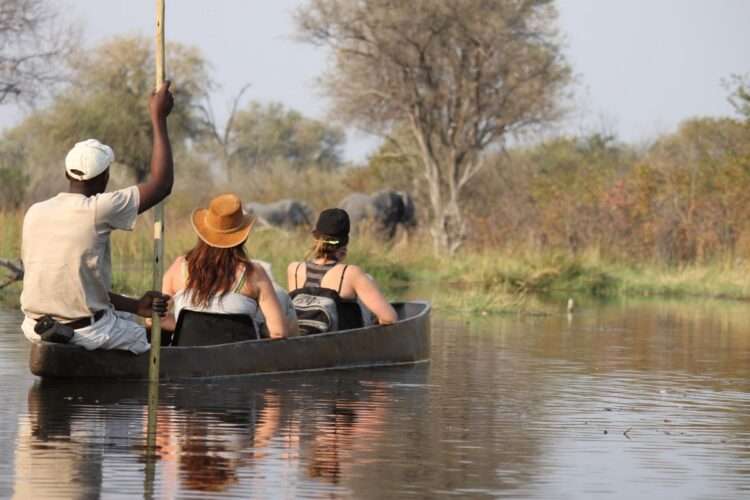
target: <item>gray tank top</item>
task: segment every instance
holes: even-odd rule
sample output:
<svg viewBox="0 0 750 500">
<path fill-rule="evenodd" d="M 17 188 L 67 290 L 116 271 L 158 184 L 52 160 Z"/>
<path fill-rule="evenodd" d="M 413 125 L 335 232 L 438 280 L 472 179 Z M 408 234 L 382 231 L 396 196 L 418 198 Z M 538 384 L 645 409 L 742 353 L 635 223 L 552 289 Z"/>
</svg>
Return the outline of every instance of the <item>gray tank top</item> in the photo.
<svg viewBox="0 0 750 500">
<path fill-rule="evenodd" d="M 329 271 L 339 263 L 335 262 L 326 264 L 319 264 L 310 261 L 305 262 L 306 278 L 303 287 L 311 287 L 320 288 L 322 279 L 327 273 Z M 348 265 L 345 265 L 341 275 L 337 291 L 340 294 L 343 283 L 345 273 Z M 295 270 L 295 288 L 299 288 L 297 280 L 297 274 L 302 263 L 300 261 Z"/>
</svg>

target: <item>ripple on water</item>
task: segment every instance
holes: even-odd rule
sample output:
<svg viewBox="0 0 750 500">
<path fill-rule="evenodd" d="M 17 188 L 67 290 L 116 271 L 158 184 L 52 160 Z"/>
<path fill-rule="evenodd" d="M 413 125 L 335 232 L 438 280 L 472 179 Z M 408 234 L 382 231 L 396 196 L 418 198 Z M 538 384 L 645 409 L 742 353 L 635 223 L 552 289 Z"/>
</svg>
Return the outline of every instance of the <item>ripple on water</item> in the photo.
<svg viewBox="0 0 750 500">
<path fill-rule="evenodd" d="M 467 322 L 436 316 L 433 326 L 433 358 L 430 366 L 172 383 L 161 386 L 155 450 L 146 446 L 147 390 L 144 384 L 58 381 L 39 383 L 27 371 L 28 344 L 18 331 L 19 313 L 0 311 L 0 387 L 9 402 L 0 409 L 0 497 L 66 498 L 84 496 L 111 498 L 142 496 L 192 498 L 366 498 L 433 497 L 588 498 L 739 498 L 750 490 L 750 339 L 744 330 L 748 317 L 743 309 L 648 303 L 594 307 L 575 317 L 503 317 Z"/>
</svg>

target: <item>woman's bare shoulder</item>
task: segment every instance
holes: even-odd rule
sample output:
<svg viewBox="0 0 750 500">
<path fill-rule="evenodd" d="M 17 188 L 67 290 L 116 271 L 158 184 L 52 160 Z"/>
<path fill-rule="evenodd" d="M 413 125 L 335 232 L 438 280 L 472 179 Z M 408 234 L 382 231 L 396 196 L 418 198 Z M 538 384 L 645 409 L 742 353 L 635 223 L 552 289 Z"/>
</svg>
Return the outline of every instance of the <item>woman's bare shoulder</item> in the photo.
<svg viewBox="0 0 750 500">
<path fill-rule="evenodd" d="M 363 269 L 359 266 L 354 264 L 344 264 L 345 268 L 346 269 L 342 272 L 345 272 L 347 276 L 351 275 L 353 277 L 359 276 L 366 275 L 366 274 Z"/>
<path fill-rule="evenodd" d="M 178 255 L 174 260 L 172 265 L 179 265 L 187 261 L 185 255 Z"/>
<path fill-rule="evenodd" d="M 164 274 L 162 281 L 162 289 L 170 293 L 175 293 L 181 290 L 185 287 L 185 279 L 183 269 L 185 261 L 184 256 L 178 256 L 169 267 Z"/>
<path fill-rule="evenodd" d="M 268 276 L 264 267 L 258 263 L 250 261 L 246 265 L 247 276 L 249 281 L 255 282 L 259 280 L 268 279 Z"/>
<path fill-rule="evenodd" d="M 177 272 L 186 261 L 184 256 L 182 255 L 178 255 L 174 260 L 168 269 L 167 272 Z"/>
</svg>

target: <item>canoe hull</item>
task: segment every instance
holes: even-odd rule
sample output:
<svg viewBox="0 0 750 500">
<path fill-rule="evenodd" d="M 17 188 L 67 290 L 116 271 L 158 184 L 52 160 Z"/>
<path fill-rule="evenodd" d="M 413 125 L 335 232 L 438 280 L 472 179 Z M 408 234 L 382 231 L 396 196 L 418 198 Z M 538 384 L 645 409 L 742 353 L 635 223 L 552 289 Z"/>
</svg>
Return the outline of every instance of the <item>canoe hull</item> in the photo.
<svg viewBox="0 0 750 500">
<path fill-rule="evenodd" d="M 212 346 L 186 347 L 162 347 L 160 357 L 160 378 L 164 380 L 323 370 L 407 364 L 428 361 L 430 354 L 430 304 L 422 302 L 394 303 L 401 319 L 393 325 L 374 326 L 340 332 L 284 339 L 239 342 Z M 43 378 L 85 378 L 148 379 L 149 354 L 136 355 L 123 351 L 88 351 L 76 346 L 48 343 L 32 344 L 29 366 L 32 373 Z"/>
</svg>

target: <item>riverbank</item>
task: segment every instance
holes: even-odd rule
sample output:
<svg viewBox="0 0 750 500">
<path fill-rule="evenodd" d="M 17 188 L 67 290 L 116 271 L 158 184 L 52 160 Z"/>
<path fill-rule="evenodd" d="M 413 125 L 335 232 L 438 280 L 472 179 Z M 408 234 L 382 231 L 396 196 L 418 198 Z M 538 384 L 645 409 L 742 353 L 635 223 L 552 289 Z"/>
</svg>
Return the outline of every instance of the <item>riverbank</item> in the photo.
<svg viewBox="0 0 750 500">
<path fill-rule="evenodd" d="M 403 295 L 412 287 L 429 291 L 438 307 L 473 312 L 492 312 L 519 311 L 534 306 L 531 296 L 554 293 L 603 297 L 626 296 L 655 296 L 675 298 L 703 297 L 742 300 L 750 299 L 750 263 L 733 259 L 677 267 L 655 262 L 613 262 L 592 249 L 574 256 L 556 251 L 532 251 L 527 248 L 479 249 L 468 247 L 454 258 L 435 257 L 428 236 L 423 234 L 406 241 L 389 244 L 366 237 L 353 238 L 348 259 L 371 273 L 391 297 Z M 123 293 L 137 294 L 151 287 L 152 239 L 148 217 L 143 217 L 133 233 L 117 232 L 112 235 L 113 288 Z M 305 232 L 289 233 L 272 229 L 256 228 L 250 236 L 247 246 L 249 256 L 271 262 L 276 281 L 286 285 L 286 267 L 289 262 L 303 258 L 312 241 Z M 0 257 L 14 258 L 20 255 L 21 214 L 0 214 Z M 184 221 L 168 223 L 165 254 L 168 264 L 177 256 L 193 246 L 196 240 L 189 223 Z M 8 305 L 17 303 L 20 286 L 16 284 L 0 291 L 0 301 Z"/>
</svg>

